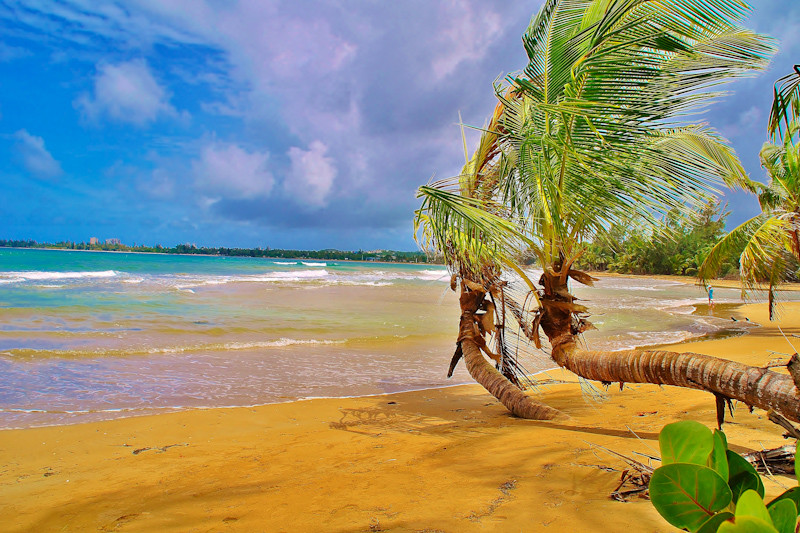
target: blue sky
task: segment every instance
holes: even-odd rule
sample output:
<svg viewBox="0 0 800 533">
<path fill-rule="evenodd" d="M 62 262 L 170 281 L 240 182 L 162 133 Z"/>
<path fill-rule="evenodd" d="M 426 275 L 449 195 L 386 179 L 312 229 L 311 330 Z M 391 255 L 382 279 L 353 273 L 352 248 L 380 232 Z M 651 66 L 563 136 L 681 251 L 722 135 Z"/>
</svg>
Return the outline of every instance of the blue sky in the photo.
<svg viewBox="0 0 800 533">
<path fill-rule="evenodd" d="M 520 38 L 541 1 L 513 2 L 502 0 L 301 1 L 137 0 L 106 2 L 96 0 L 0 0 L 0 238 L 31 238 L 44 241 L 120 238 L 124 243 L 172 244 L 188 242 L 213 246 L 367 249 L 377 248 L 416 249 L 410 232 L 417 187 L 432 178 L 455 175 L 463 162 L 457 113 L 469 124 L 482 125 L 494 106 L 491 84 L 499 75 L 522 68 L 526 62 Z M 767 73 L 729 85 L 730 95 L 702 117 L 731 141 L 752 178 L 764 179 L 758 160 L 774 81 L 800 62 L 800 3 L 795 0 L 756 0 L 748 26 L 778 39 L 780 50 Z M 743 193 L 729 193 L 730 225 L 757 213 L 757 201 Z"/>
</svg>

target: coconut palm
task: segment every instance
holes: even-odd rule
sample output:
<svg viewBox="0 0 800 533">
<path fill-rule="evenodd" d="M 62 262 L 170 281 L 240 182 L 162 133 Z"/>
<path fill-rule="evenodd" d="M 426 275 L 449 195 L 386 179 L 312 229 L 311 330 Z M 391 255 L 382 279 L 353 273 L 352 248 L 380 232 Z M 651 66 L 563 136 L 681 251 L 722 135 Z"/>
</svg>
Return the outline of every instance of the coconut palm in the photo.
<svg viewBox="0 0 800 533">
<path fill-rule="evenodd" d="M 722 183 L 747 186 L 748 180 L 732 149 L 709 126 L 685 124 L 684 117 L 709 104 L 719 94 L 710 90 L 730 79 L 764 68 L 773 50 L 772 42 L 739 26 L 750 7 L 738 0 L 547 0 L 522 39 L 530 62 L 525 69 L 496 86 L 497 107 L 460 175 L 419 188 L 422 205 L 416 215 L 415 234 L 423 247 L 442 253 L 453 276 L 450 287 L 460 287 L 461 325 L 451 369 L 463 357 L 470 373 L 516 415 L 528 418 L 554 418 L 560 412 L 537 402 L 520 390 L 525 375 L 515 352 L 527 340 L 538 348 L 549 348 L 551 360 L 587 379 L 609 383 L 642 382 L 674 385 L 710 391 L 716 395 L 718 409 L 731 399 L 783 413 L 792 420 L 800 420 L 800 407 L 792 380 L 777 373 L 700 355 L 650 351 L 598 352 L 580 348 L 580 334 L 589 328 L 588 311 L 569 291 L 569 280 L 590 285 L 595 279 L 571 267 L 590 241 L 608 231 L 613 224 L 638 217 L 653 227 L 669 211 L 685 216 L 703 205 Z M 533 280 L 517 262 L 522 251 L 535 257 L 544 270 L 539 280 Z M 496 361 L 493 368 L 483 354 Z"/>
<path fill-rule="evenodd" d="M 774 317 L 776 302 L 776 288 L 797 268 L 800 258 L 800 145 L 793 142 L 800 129 L 800 123 L 796 120 L 789 123 L 785 131 L 782 145 L 765 143 L 760 153 L 761 162 L 769 177 L 769 184 L 753 183 L 753 187 L 757 192 L 762 212 L 733 230 L 715 245 L 699 270 L 699 275 L 705 279 L 713 277 L 719 269 L 723 260 L 733 250 L 742 249 L 740 260 L 740 275 L 744 292 L 758 290 L 767 286 L 770 318 Z"/>
</svg>

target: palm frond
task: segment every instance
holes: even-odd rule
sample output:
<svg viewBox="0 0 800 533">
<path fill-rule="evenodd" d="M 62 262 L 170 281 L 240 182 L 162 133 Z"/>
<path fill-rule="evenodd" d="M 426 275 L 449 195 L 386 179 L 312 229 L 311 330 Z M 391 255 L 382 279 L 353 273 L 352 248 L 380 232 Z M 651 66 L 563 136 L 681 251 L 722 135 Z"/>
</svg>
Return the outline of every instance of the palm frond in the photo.
<svg viewBox="0 0 800 533">
<path fill-rule="evenodd" d="M 794 65 L 794 72 L 781 78 L 775 83 L 773 101 L 768 123 L 768 130 L 774 141 L 783 136 L 783 128 L 788 128 L 792 120 L 800 119 L 800 65 Z"/>
</svg>

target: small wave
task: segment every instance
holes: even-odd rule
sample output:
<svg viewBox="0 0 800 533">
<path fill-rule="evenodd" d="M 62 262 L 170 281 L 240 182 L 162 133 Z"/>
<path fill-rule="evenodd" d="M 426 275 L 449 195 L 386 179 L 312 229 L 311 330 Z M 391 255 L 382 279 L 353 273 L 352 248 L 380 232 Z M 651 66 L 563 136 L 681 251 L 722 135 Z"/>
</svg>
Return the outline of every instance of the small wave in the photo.
<svg viewBox="0 0 800 533">
<path fill-rule="evenodd" d="M 233 342 L 216 344 L 161 347 L 151 348 L 143 351 L 149 354 L 167 354 L 191 352 L 203 351 L 238 350 L 243 350 L 259 348 L 277 348 L 295 345 L 325 345 L 340 344 L 346 342 L 343 340 L 329 340 L 280 338 L 276 340 L 266 341 L 242 342 Z"/>
<path fill-rule="evenodd" d="M 91 357 L 117 357 L 151 355 L 165 355 L 198 352 L 238 351 L 243 350 L 265 348 L 280 348 L 297 345 L 333 345 L 346 343 L 346 339 L 304 339 L 280 338 L 275 340 L 246 342 L 235 342 L 154 347 L 138 346 L 132 346 L 125 348 L 98 348 L 86 350 L 76 349 L 59 349 L 55 350 L 32 348 L 23 348 L 0 352 L 0 355 L 17 358 L 58 357 L 70 358 Z"/>
<path fill-rule="evenodd" d="M 326 262 L 301 262 L 302 264 L 306 266 L 319 267 L 324 267 L 328 266 Z"/>
<path fill-rule="evenodd" d="M 117 272 L 112 270 L 105 271 L 92 271 L 70 272 L 31 271 L 7 272 L 0 274 L 3 278 L 0 282 L 11 283 L 15 282 L 33 280 L 37 281 L 50 280 L 78 279 L 91 278 L 109 278 L 117 276 Z"/>
<path fill-rule="evenodd" d="M 278 265 L 295 265 L 299 264 L 296 262 L 297 261 L 291 262 L 274 261 L 271 263 Z"/>
<path fill-rule="evenodd" d="M 418 279 L 434 281 L 447 280 L 449 281 L 450 274 L 447 270 L 421 270 L 415 277 Z"/>
<path fill-rule="evenodd" d="M 198 278 L 180 279 L 178 284 L 174 285 L 177 290 L 183 290 L 200 286 L 221 285 L 225 284 L 242 282 L 246 283 L 269 282 L 295 282 L 325 278 L 330 274 L 325 270 L 300 270 L 296 271 L 274 272 L 266 274 L 245 275 L 237 276 L 221 276 Z"/>
</svg>

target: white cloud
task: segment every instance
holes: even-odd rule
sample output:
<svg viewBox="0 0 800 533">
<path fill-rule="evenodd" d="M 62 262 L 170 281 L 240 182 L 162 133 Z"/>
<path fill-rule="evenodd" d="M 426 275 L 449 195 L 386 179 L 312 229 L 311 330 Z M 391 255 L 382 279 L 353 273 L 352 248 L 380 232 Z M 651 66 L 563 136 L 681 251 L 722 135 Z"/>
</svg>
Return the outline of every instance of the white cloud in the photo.
<svg viewBox="0 0 800 533">
<path fill-rule="evenodd" d="M 192 169 L 197 188 L 206 193 L 232 199 L 243 199 L 268 196 L 274 184 L 274 178 L 267 168 L 269 157 L 269 152 L 249 152 L 234 144 L 211 143 L 203 148 L 199 159 L 192 162 Z"/>
<path fill-rule="evenodd" d="M 16 132 L 13 136 L 17 141 L 15 146 L 17 155 L 21 163 L 28 172 L 39 178 L 50 179 L 60 176 L 63 172 L 60 164 L 50 153 L 46 148 L 43 138 L 31 135 L 27 130 L 23 129 Z"/>
<path fill-rule="evenodd" d="M 158 199 L 169 199 L 175 197 L 175 183 L 165 169 L 157 168 L 152 171 L 148 177 L 139 180 L 136 185 L 138 189 L 151 198 Z"/>
<path fill-rule="evenodd" d="M 108 64 L 98 65 L 94 83 L 94 96 L 82 95 L 75 103 L 88 119 L 95 121 L 104 114 L 116 121 L 130 123 L 141 126 L 154 122 L 161 116 L 175 117 L 179 114 L 169 102 L 169 94 L 155 79 L 147 63 L 143 60 L 134 60 L 116 65 Z"/>
<path fill-rule="evenodd" d="M 325 206 L 337 172 L 332 158 L 326 157 L 328 147 L 320 141 L 313 141 L 307 151 L 293 146 L 288 153 L 291 160 L 291 168 L 290 175 L 284 183 L 285 190 L 296 197 L 300 202 L 319 207 Z"/>
<path fill-rule="evenodd" d="M 443 18 L 448 23 L 439 34 L 439 44 L 433 52 L 434 58 L 431 65 L 434 78 L 440 80 L 453 73 L 462 62 L 480 60 L 486 55 L 489 45 L 502 35 L 503 26 L 501 17 L 492 11 L 477 13 L 472 6 L 451 0 L 442 6 L 445 11 Z"/>
</svg>

